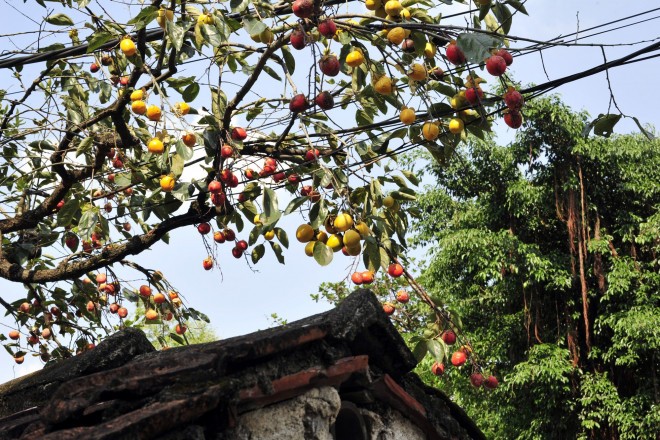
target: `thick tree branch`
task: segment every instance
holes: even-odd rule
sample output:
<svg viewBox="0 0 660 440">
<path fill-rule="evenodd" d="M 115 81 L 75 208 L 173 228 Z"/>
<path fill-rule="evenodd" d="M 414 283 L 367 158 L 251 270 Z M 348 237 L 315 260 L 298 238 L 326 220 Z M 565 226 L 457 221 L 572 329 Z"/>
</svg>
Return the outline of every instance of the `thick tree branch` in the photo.
<svg viewBox="0 0 660 440">
<path fill-rule="evenodd" d="M 121 245 L 113 245 L 104 249 L 101 253 L 76 262 L 62 264 L 54 269 L 44 269 L 34 270 L 26 269 L 17 264 L 13 264 L 4 258 L 0 260 L 0 277 L 16 282 L 29 283 L 44 283 L 76 278 L 88 272 L 110 265 L 123 259 L 128 255 L 134 255 L 140 253 L 160 240 L 169 231 L 182 227 L 209 220 L 218 214 L 215 209 L 204 206 L 200 207 L 193 203 L 188 212 L 165 220 L 147 233 L 133 237 Z"/>
</svg>

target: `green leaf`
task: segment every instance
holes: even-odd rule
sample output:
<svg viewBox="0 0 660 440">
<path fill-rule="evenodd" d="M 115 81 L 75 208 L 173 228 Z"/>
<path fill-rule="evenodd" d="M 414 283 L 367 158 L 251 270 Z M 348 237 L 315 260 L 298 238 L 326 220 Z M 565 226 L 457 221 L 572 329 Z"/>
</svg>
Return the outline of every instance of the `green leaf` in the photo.
<svg viewBox="0 0 660 440">
<path fill-rule="evenodd" d="M 88 209 L 83 212 L 78 225 L 78 231 L 80 236 L 82 240 L 89 240 L 96 226 L 98 219 L 98 212 L 94 209 Z"/>
<path fill-rule="evenodd" d="M 266 217 L 262 219 L 264 225 L 268 225 L 273 224 L 277 222 L 281 216 L 278 206 L 278 202 L 276 193 L 272 189 L 265 187 L 263 197 L 264 217 Z"/>
<path fill-rule="evenodd" d="M 295 70 L 295 59 L 291 52 L 291 51 L 288 46 L 283 46 L 281 50 L 282 50 L 283 57 L 285 65 L 289 73 L 289 74 L 293 74 Z"/>
<path fill-rule="evenodd" d="M 289 243 L 288 236 L 285 230 L 284 230 L 280 228 L 274 228 L 274 229 L 276 236 L 280 242 L 285 248 L 289 248 Z"/>
<path fill-rule="evenodd" d="M 267 25 L 263 21 L 250 17 L 243 17 L 243 27 L 249 35 L 256 35 L 267 29 Z"/>
<path fill-rule="evenodd" d="M 602 136 L 608 138 L 613 132 L 614 126 L 618 123 L 622 116 L 619 114 L 600 114 L 597 118 L 588 125 L 589 131 L 593 127 L 595 135 Z"/>
<path fill-rule="evenodd" d="M 413 354 L 418 363 L 422 361 L 428 351 L 427 343 L 428 342 L 424 340 L 420 340 L 415 346 L 413 350 Z"/>
<path fill-rule="evenodd" d="M 200 87 L 198 83 L 196 82 L 192 84 L 191 84 L 182 92 L 182 96 L 185 102 L 192 102 L 198 95 L 200 91 Z"/>
<path fill-rule="evenodd" d="M 176 155 L 180 157 L 185 161 L 189 160 L 193 157 L 194 151 L 193 149 L 185 145 L 182 140 L 178 140 L 176 144 Z"/>
<path fill-rule="evenodd" d="M 234 12 L 238 12 L 238 13 L 242 12 L 249 6 L 250 0 L 230 0 L 230 6 L 232 11 Z"/>
<path fill-rule="evenodd" d="M 166 32 L 172 44 L 176 51 L 180 51 L 182 46 L 185 35 L 186 30 L 184 27 L 177 24 L 172 21 L 166 21 Z"/>
<path fill-rule="evenodd" d="M 457 40 L 458 45 L 464 53 L 468 61 L 476 63 L 480 63 L 490 56 L 490 50 L 502 45 L 501 39 L 492 36 L 479 33 L 463 33 L 458 35 Z"/>
<path fill-rule="evenodd" d="M 427 349 L 438 363 L 443 363 L 445 356 L 445 347 L 444 343 L 434 339 L 425 341 Z"/>
<path fill-rule="evenodd" d="M 71 223 L 74 217 L 80 209 L 80 204 L 78 200 L 74 199 L 69 199 L 64 205 L 57 214 L 57 226 L 69 226 Z"/>
<path fill-rule="evenodd" d="M 278 81 L 282 81 L 281 77 L 270 67 L 268 66 L 264 66 L 263 69 L 267 74 L 273 78 Z"/>
<path fill-rule="evenodd" d="M 308 200 L 308 197 L 297 197 L 290 201 L 287 207 L 284 212 L 284 215 L 287 215 L 291 213 L 297 209 Z"/>
<path fill-rule="evenodd" d="M 508 0 L 504 3 L 508 4 L 518 11 L 526 15 L 528 15 L 528 13 L 523 3 L 518 0 Z"/>
<path fill-rule="evenodd" d="M 56 13 L 58 14 L 53 14 L 45 18 L 45 22 L 58 26 L 73 26 L 74 23 L 72 19 L 65 14 L 61 13 Z"/>
<path fill-rule="evenodd" d="M 323 243 L 318 241 L 314 244 L 313 255 L 315 260 L 322 266 L 326 266 L 332 262 L 333 258 L 333 253 L 332 249 Z"/>
<path fill-rule="evenodd" d="M 417 176 L 412 172 L 408 170 L 401 170 L 402 174 L 407 178 L 409 182 L 416 186 L 420 185 L 419 184 L 419 180 Z"/>
<path fill-rule="evenodd" d="M 655 136 L 644 128 L 640 122 L 636 117 L 632 117 L 632 118 L 642 133 L 646 136 L 648 140 L 655 140 L 656 138 Z"/>
<path fill-rule="evenodd" d="M 271 247 L 275 254 L 277 259 L 280 264 L 285 264 L 285 262 L 281 246 L 277 243 L 271 241 L 267 242 L 271 245 Z"/>
<path fill-rule="evenodd" d="M 91 152 L 91 148 L 93 143 L 93 137 L 90 136 L 82 140 L 79 144 L 76 150 L 76 157 L 81 156 L 79 155 L 87 153 Z"/>
<path fill-rule="evenodd" d="M 176 178 L 180 177 L 183 172 L 185 163 L 184 158 L 175 153 L 172 157 L 171 171 L 175 176 Z"/>
<path fill-rule="evenodd" d="M 202 35 L 205 41 L 206 41 L 214 47 L 218 47 L 225 42 L 226 39 L 224 37 L 218 30 L 214 25 L 203 24 L 201 28 Z"/>
<path fill-rule="evenodd" d="M 117 38 L 117 37 L 109 32 L 105 31 L 97 31 L 92 34 L 88 41 L 87 53 L 91 53 L 97 50 L 106 43 Z"/>
<path fill-rule="evenodd" d="M 509 9 L 504 4 L 500 3 L 493 4 L 492 10 L 494 14 L 498 20 L 501 26 L 502 31 L 507 35 L 511 27 L 512 21 L 512 15 Z"/>
<path fill-rule="evenodd" d="M 265 247 L 263 243 L 256 246 L 252 248 L 251 255 L 252 263 L 255 264 L 262 258 L 265 252 Z"/>
<path fill-rule="evenodd" d="M 128 21 L 128 24 L 136 25 L 135 26 L 137 30 L 144 28 L 148 24 L 156 19 L 158 15 L 159 8 L 155 6 L 148 6 L 143 9 L 134 17 Z"/>
</svg>

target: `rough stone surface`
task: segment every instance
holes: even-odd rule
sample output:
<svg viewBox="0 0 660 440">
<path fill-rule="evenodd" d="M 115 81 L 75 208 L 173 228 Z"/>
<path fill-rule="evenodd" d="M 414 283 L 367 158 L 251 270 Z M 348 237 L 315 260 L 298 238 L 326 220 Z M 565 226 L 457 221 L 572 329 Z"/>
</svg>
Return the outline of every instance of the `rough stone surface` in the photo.
<svg viewBox="0 0 660 440">
<path fill-rule="evenodd" d="M 365 409 L 360 410 L 367 426 L 368 436 L 368 440 L 426 440 L 427 438 L 424 432 L 416 426 L 408 419 L 403 416 L 398 412 L 388 408 L 381 414 L 376 413 Z"/>
<path fill-rule="evenodd" d="M 293 399 L 242 415 L 238 420 L 238 425 L 233 429 L 227 431 L 220 439 L 225 440 L 290 440 L 294 439 L 315 440 L 333 440 L 329 430 L 335 420 L 341 405 L 340 398 L 337 390 L 331 387 L 324 387 L 311 390 L 304 394 Z"/>
<path fill-rule="evenodd" d="M 36 372 L 0 385 L 0 418 L 33 407 L 42 405 L 49 400 L 62 383 L 74 378 L 86 376 L 96 372 L 113 369 L 123 365 L 133 359 L 136 355 L 156 351 L 142 331 L 132 328 L 128 328 L 112 335 L 93 349 L 61 362 L 54 364 Z"/>
</svg>

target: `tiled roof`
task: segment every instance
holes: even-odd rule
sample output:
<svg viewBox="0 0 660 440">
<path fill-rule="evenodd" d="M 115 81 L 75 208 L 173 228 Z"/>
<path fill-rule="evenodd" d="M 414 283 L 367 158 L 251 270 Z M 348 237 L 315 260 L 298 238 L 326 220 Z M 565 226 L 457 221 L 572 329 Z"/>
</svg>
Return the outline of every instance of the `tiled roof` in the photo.
<svg viewBox="0 0 660 440">
<path fill-rule="evenodd" d="M 156 352 L 140 331 L 130 329 L 119 332 L 100 344 L 95 349 L 28 376 L 0 386 L 0 440 L 23 438 L 58 439 L 78 438 L 101 439 L 137 438 L 150 439 L 181 432 L 192 426 L 200 426 L 212 435 L 234 425 L 239 414 L 297 396 L 314 387 L 332 386 L 338 389 L 343 399 L 364 402 L 376 400 L 398 410 L 424 431 L 429 439 L 480 439 L 484 436 L 464 412 L 439 391 L 427 387 L 411 371 L 417 363 L 371 291 L 359 290 L 349 296 L 336 309 L 279 327 L 230 339 Z"/>
</svg>

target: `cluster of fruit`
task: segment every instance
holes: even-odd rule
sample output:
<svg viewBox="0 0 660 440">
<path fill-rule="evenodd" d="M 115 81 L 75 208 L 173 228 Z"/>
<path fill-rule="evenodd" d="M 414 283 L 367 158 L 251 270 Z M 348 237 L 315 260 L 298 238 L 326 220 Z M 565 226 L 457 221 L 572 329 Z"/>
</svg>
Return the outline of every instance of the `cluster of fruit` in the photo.
<svg viewBox="0 0 660 440">
<path fill-rule="evenodd" d="M 497 388 L 499 381 L 495 376 L 491 375 L 485 378 L 481 372 L 475 371 L 470 376 L 470 381 L 473 386 L 477 388 L 483 386 L 484 388 L 491 389 Z M 458 368 L 463 366 L 467 361 L 471 353 L 470 347 L 465 345 L 453 352 L 450 361 L 453 366 Z M 442 340 L 446 345 L 450 346 L 455 344 L 457 339 L 455 331 L 450 330 L 445 330 L 441 335 Z M 437 376 L 442 376 L 445 372 L 446 368 L 443 362 L 434 362 L 431 368 L 432 373 Z"/>
<path fill-rule="evenodd" d="M 305 248 L 305 253 L 310 257 L 314 255 L 314 248 L 317 242 L 323 243 L 335 252 L 341 251 L 345 256 L 356 256 L 360 254 L 362 250 L 361 240 L 371 235 L 371 231 L 365 222 L 362 221 L 355 223 L 353 217 L 348 213 L 342 212 L 336 215 L 329 215 L 326 219 L 324 225 L 325 231 L 321 230 L 316 230 L 309 224 L 301 224 L 296 231 L 296 237 L 299 242 L 306 243 Z"/>
</svg>

